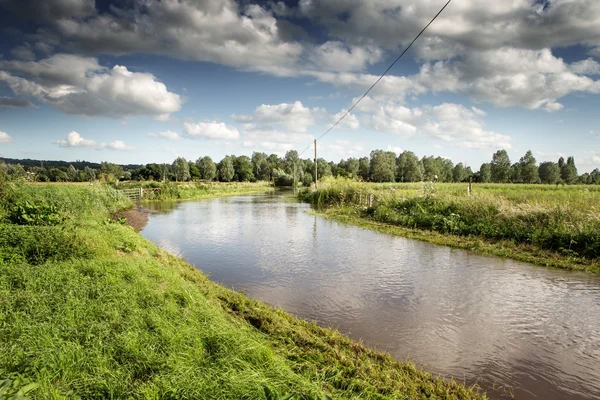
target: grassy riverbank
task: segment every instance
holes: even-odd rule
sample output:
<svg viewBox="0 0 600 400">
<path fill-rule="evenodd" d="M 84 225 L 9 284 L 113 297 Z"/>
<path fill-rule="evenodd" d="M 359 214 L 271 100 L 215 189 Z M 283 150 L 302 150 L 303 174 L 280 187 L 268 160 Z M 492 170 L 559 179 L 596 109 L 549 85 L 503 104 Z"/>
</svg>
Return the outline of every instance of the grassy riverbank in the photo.
<svg viewBox="0 0 600 400">
<path fill-rule="evenodd" d="M 581 186 L 556 187 L 548 185 L 474 184 L 472 196 L 467 196 L 467 184 L 374 184 L 360 183 L 344 180 L 330 180 L 321 184 L 318 191 L 304 192 L 300 195 L 304 200 L 324 207 L 316 212 L 325 217 L 392 234 L 475 251 L 479 253 L 502 256 L 546 266 L 575 270 L 600 273 L 600 189 Z M 369 206 L 369 194 L 373 194 L 373 203 Z"/>
<path fill-rule="evenodd" d="M 358 399 L 402 399 L 406 398 L 477 399 L 482 397 L 464 386 L 433 377 L 409 364 L 397 362 L 387 355 L 373 351 L 334 331 L 321 328 L 218 285 L 183 260 L 160 250 L 128 227 L 110 218 L 111 213 L 130 207 L 130 203 L 111 188 L 69 185 L 37 186 L 4 184 L 0 186 L 0 391 L 7 398 L 21 390 L 33 398 L 143 398 L 278 399 L 293 393 L 297 399 L 347 398 Z"/>
<path fill-rule="evenodd" d="M 150 201 L 155 200 L 197 200 L 209 198 L 251 194 L 267 192 L 274 189 L 266 182 L 231 182 L 227 183 L 223 182 L 183 182 L 177 183 L 171 182 L 167 183 L 157 182 L 138 182 L 133 181 L 118 184 L 118 189 L 134 188 L 159 189 L 156 193 L 149 190 L 145 191 L 145 199 Z"/>
</svg>

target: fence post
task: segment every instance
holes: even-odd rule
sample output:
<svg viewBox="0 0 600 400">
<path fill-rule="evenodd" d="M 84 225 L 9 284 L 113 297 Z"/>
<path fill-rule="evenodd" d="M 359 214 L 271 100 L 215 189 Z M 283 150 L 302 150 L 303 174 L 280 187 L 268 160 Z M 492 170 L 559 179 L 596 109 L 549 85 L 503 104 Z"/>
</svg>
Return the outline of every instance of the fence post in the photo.
<svg viewBox="0 0 600 400">
<path fill-rule="evenodd" d="M 143 197 L 143 189 L 144 188 L 140 187 L 139 191 L 139 195 L 140 201 Z"/>
<path fill-rule="evenodd" d="M 373 194 L 369 194 L 369 207 L 372 207 L 373 203 L 373 196 L 374 198 Z"/>
</svg>

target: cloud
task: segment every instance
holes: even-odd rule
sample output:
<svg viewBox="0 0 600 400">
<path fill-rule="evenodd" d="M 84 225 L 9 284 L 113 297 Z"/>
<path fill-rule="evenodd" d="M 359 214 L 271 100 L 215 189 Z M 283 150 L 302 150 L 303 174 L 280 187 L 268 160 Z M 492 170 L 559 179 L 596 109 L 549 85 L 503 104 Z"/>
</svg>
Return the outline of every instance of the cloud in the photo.
<svg viewBox="0 0 600 400">
<path fill-rule="evenodd" d="M 35 60 L 36 57 L 34 52 L 33 51 L 30 46 L 26 45 L 22 45 L 14 48 L 10 51 L 11 55 L 16 58 L 18 59 L 25 60 Z"/>
<path fill-rule="evenodd" d="M 597 131 L 590 130 L 589 133 L 591 136 L 596 137 L 600 137 L 600 132 L 595 132 Z"/>
<path fill-rule="evenodd" d="M 422 135 L 448 142 L 454 147 L 465 148 L 512 148 L 510 136 L 487 130 L 482 119 L 485 114 L 482 110 L 474 107 L 470 108 L 460 104 L 450 103 L 445 103 L 435 106 L 426 105 L 412 109 L 396 103 L 379 101 L 366 97 L 366 103 L 364 107 L 359 109 L 367 111 L 367 114 L 361 116 L 368 128 L 378 131 L 392 134 L 405 138 L 417 135 Z"/>
<path fill-rule="evenodd" d="M 493 2 L 482 0 L 468 0 L 450 4 L 414 46 L 419 57 L 429 60 L 440 60 L 477 51 L 484 51 L 505 46 L 535 50 L 579 44 L 597 47 L 600 43 L 600 6 L 597 0 L 581 0 L 575 1 L 557 0 L 545 2 L 524 0 Z M 297 9 L 299 14 L 321 24 L 329 32 L 330 36 L 338 38 L 349 44 L 374 43 L 393 51 L 405 46 L 429 21 L 446 1 L 393 0 L 374 2 L 366 2 L 359 0 L 336 1 L 320 0 L 299 1 Z"/>
<path fill-rule="evenodd" d="M 31 108 L 35 106 L 29 101 L 30 100 L 20 98 L 6 97 L 0 97 L 0 108 L 4 107 L 9 108 Z"/>
<path fill-rule="evenodd" d="M 236 127 L 231 127 L 222 122 L 212 121 L 206 121 L 197 123 L 189 122 L 185 122 L 183 130 L 186 136 L 193 138 L 222 139 L 237 139 L 240 137 L 239 132 Z"/>
<path fill-rule="evenodd" d="M 83 18 L 85 7 L 79 15 L 66 15 L 48 20 L 46 29 L 35 37 L 35 41 L 44 43 L 47 37 L 58 37 L 63 47 L 78 52 L 88 54 L 111 54 L 116 55 L 140 53 L 165 55 L 181 59 L 213 62 L 240 68 L 285 75 L 292 71 L 303 50 L 303 45 L 297 42 L 286 40 L 283 20 L 278 22 L 270 11 L 256 4 L 243 6 L 232 0 L 133 0 L 120 5 L 112 4 L 110 12 L 91 14 Z"/>
<path fill-rule="evenodd" d="M 179 95 L 168 91 L 167 87 L 156 79 L 152 74 L 132 72 L 125 67 L 117 65 L 110 69 L 100 66 L 97 59 L 67 54 L 58 54 L 39 61 L 0 61 L 0 82 L 5 82 L 16 95 L 33 98 L 50 105 L 65 113 L 92 116 L 121 117 L 143 115 L 166 115 L 181 110 L 182 101 Z"/>
<path fill-rule="evenodd" d="M 0 132 L 0 143 L 8 143 L 12 142 L 12 137 L 5 132 L 1 131 Z"/>
<path fill-rule="evenodd" d="M 43 22 L 49 22 L 71 17 L 82 18 L 95 14 L 95 0 L 45 0 L 41 2 L 38 0 L 0 0 L 0 6 L 6 8 L 22 18 Z"/>
<path fill-rule="evenodd" d="M 348 47 L 342 41 L 328 41 L 324 43 L 316 46 L 309 52 L 309 58 L 315 65 L 318 70 L 339 71 L 358 71 L 363 70 L 369 65 L 376 63 L 382 59 L 383 53 L 378 47 L 372 46 L 359 47 L 355 46 Z"/>
<path fill-rule="evenodd" d="M 347 111 L 343 110 L 336 114 L 330 114 L 324 109 L 316 107 L 311 109 L 303 105 L 299 100 L 293 103 L 283 103 L 275 105 L 269 105 L 263 104 L 259 106 L 249 115 L 232 115 L 231 118 L 237 122 L 241 123 L 245 131 L 250 132 L 257 132 L 266 131 L 304 133 L 314 126 L 323 125 L 323 131 L 335 122 Z M 358 129 L 360 125 L 357 117 L 353 114 L 350 114 L 335 128 Z"/>
<path fill-rule="evenodd" d="M 401 154 L 404 150 L 398 146 L 387 145 L 387 151 L 391 151 L 397 154 L 397 155 Z"/>
<path fill-rule="evenodd" d="M 100 143 L 96 141 L 83 138 L 79 133 L 75 131 L 71 131 L 64 140 L 53 141 L 53 144 L 57 144 L 61 147 L 70 148 L 85 148 L 99 150 L 103 149 L 107 149 L 121 151 L 130 151 L 135 149 L 135 147 L 127 146 L 123 141 L 117 140 L 107 143 Z"/>
<path fill-rule="evenodd" d="M 570 66 L 571 71 L 577 74 L 588 75 L 600 75 L 600 64 L 591 58 L 573 63 Z"/>
<path fill-rule="evenodd" d="M 181 136 L 177 132 L 171 131 L 162 131 L 164 132 L 154 133 L 148 133 L 147 136 L 155 138 L 159 138 L 171 140 L 179 140 Z"/>
</svg>

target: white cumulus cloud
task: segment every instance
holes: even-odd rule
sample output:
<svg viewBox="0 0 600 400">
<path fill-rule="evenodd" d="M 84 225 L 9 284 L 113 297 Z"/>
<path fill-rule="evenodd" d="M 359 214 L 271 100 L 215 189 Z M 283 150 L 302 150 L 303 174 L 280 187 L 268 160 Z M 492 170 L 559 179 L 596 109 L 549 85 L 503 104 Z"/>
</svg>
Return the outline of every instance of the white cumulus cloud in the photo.
<svg viewBox="0 0 600 400">
<path fill-rule="evenodd" d="M 240 137 L 239 132 L 236 127 L 231 127 L 222 122 L 212 121 L 206 121 L 197 123 L 191 122 L 185 122 L 183 130 L 186 135 L 191 138 L 223 139 L 229 140 L 230 139 L 237 139 Z"/>
<path fill-rule="evenodd" d="M 67 54 L 58 54 L 39 61 L 0 61 L 0 82 L 4 82 L 16 95 L 33 98 L 50 105 L 66 113 L 93 116 L 121 117 L 143 115 L 166 115 L 181 110 L 182 101 L 179 95 L 168 91 L 166 86 L 151 74 L 128 71 L 127 67 L 117 65 L 110 69 L 102 67 L 96 59 Z"/>
<path fill-rule="evenodd" d="M 0 143 L 9 143 L 12 141 L 12 137 L 7 133 L 3 131 L 0 131 Z"/>
<path fill-rule="evenodd" d="M 136 148 L 132 146 L 127 146 L 124 142 L 120 140 L 116 140 L 111 142 L 105 143 L 87 139 L 83 138 L 79 133 L 75 131 L 70 131 L 64 140 L 58 140 L 53 142 L 61 147 L 70 148 L 85 148 L 98 150 L 107 149 L 121 151 L 130 151 Z"/>
</svg>

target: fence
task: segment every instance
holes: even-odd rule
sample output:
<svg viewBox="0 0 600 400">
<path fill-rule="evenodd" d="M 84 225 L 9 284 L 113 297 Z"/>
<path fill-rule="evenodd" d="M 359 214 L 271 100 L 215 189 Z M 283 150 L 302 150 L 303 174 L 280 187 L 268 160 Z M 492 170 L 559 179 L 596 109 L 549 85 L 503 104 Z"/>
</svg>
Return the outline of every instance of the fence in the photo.
<svg viewBox="0 0 600 400">
<path fill-rule="evenodd" d="M 151 193 L 156 195 L 159 190 L 159 188 L 146 188 L 148 189 L 140 188 L 133 188 L 129 189 L 123 189 L 118 191 L 124 196 L 133 201 L 138 201 L 144 198 L 144 196 L 149 194 Z"/>
</svg>

